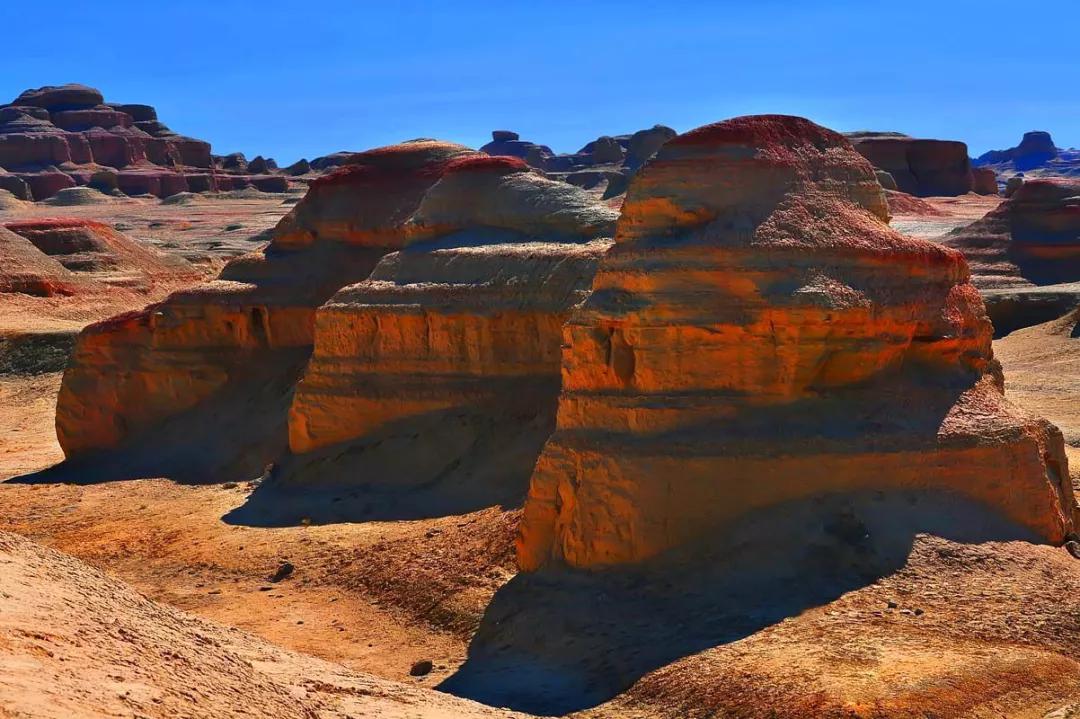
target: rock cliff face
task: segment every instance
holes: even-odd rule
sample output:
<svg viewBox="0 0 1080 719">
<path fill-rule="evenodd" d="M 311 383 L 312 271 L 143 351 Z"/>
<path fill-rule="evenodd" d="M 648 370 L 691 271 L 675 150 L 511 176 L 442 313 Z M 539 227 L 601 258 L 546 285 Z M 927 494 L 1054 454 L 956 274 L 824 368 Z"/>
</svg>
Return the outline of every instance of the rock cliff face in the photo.
<svg viewBox="0 0 1080 719">
<path fill-rule="evenodd" d="M 406 227 L 409 246 L 383 259 L 368 280 L 342 289 L 316 313 L 315 349 L 290 411 L 290 446 L 295 458 L 281 474 L 292 483 L 346 482 L 377 488 L 403 488 L 460 482 L 457 499 L 481 491 L 490 502 L 522 495 L 540 447 L 553 428 L 563 324 L 571 308 L 584 299 L 600 256 L 609 245 L 617 214 L 577 187 L 542 177 L 517 159 L 480 157 L 453 161 L 440 181 L 431 187 Z"/>
<path fill-rule="evenodd" d="M 980 220 L 951 234 L 943 243 L 963 252 L 971 267 L 975 286 L 982 292 L 996 329 L 1001 334 L 1023 327 L 1055 319 L 1080 302 L 1080 180 L 1046 178 L 1029 180 L 1019 184 L 1004 202 Z"/>
<path fill-rule="evenodd" d="M 557 429 L 536 464 L 517 546 L 520 566 L 529 571 L 553 560 L 584 568 L 638 561 L 693 542 L 757 509 L 812 497 L 863 490 L 941 490 L 975 499 L 1055 543 L 1071 529 L 1072 492 L 1060 433 L 1051 424 L 1023 415 L 1005 402 L 991 348 L 991 327 L 960 253 L 889 230 L 885 200 L 872 168 L 842 136 L 797 117 L 743 117 L 694 130 L 669 141 L 632 181 L 617 226 L 616 243 L 600 264 L 590 297 L 565 325 Z"/>
<path fill-rule="evenodd" d="M 213 167 L 209 143 L 177 134 L 158 121 L 155 109 L 147 105 L 105 104 L 100 90 L 73 84 L 25 91 L 10 104 L 0 106 L 0 167 L 10 172 L 2 186 L 23 199 L 42 200 L 69 186 L 102 184 L 104 190 L 118 190 L 130 195 L 149 194 L 164 197 L 184 191 L 224 190 L 252 186 L 269 191 L 287 190 L 286 178 L 268 174 L 224 173 Z"/>
<path fill-rule="evenodd" d="M 956 141 L 918 139 L 895 133 L 856 132 L 847 134 L 857 151 L 869 160 L 874 167 L 889 173 L 893 177 L 897 190 L 920 197 L 935 196 L 957 196 L 973 191 L 974 181 L 966 144 Z"/>
<path fill-rule="evenodd" d="M 215 282 L 178 293 L 148 309 L 89 326 L 81 334 L 60 391 L 57 412 L 57 435 L 68 458 L 86 458 L 126 446 L 128 466 L 182 464 L 199 479 L 229 475 L 256 476 L 286 445 L 286 415 L 293 387 L 311 350 L 315 309 L 340 287 L 367 277 L 381 256 L 404 245 L 403 222 L 411 216 L 427 188 L 437 180 L 451 159 L 471 151 L 451 143 L 419 142 L 379 149 L 358 155 L 354 164 L 314 183 L 307 195 L 279 224 L 266 251 L 231 261 Z M 154 446 L 140 460 L 138 437 L 155 432 Z"/>
</svg>

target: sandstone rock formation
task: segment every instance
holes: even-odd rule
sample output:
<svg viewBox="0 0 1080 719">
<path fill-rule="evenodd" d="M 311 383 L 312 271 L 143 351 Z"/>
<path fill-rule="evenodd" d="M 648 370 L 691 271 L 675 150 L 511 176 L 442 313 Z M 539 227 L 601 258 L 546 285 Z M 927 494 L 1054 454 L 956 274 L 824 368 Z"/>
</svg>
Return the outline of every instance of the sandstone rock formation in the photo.
<svg viewBox="0 0 1080 719">
<path fill-rule="evenodd" d="M 21 293 L 36 296 L 70 295 L 76 291 L 79 281 L 74 274 L 55 259 L 45 254 L 26 238 L 0 226 L 0 293 Z"/>
<path fill-rule="evenodd" d="M 972 191 L 974 181 L 967 147 L 963 142 L 913 138 L 897 133 L 854 132 L 847 135 L 858 152 L 868 159 L 875 168 L 886 171 L 893 177 L 897 190 L 920 197 L 961 195 Z"/>
<path fill-rule="evenodd" d="M 152 106 L 129 104 L 105 104 L 100 91 L 80 85 L 68 85 L 27 90 L 10 104 L 0 106 L 0 167 L 24 184 L 13 188 L 11 178 L 0 182 L 0 186 L 19 196 L 25 191 L 36 200 L 47 198 L 63 188 L 91 184 L 104 173 L 115 176 L 109 185 L 129 195 L 150 194 L 163 197 L 186 191 L 225 190 L 251 186 L 267 191 L 284 191 L 288 184 L 286 178 L 271 174 L 223 173 L 213 168 L 209 143 L 176 134 L 160 122 Z M 274 171 L 266 162 L 265 173 Z"/>
<path fill-rule="evenodd" d="M 973 177 L 972 191 L 977 194 L 988 195 L 997 195 L 999 192 L 996 173 L 991 169 L 983 167 L 977 167 L 972 169 Z"/>
<path fill-rule="evenodd" d="M 342 289 L 316 313 L 314 353 L 296 393 L 289 420 L 293 466 L 281 472 L 291 482 L 342 482 L 397 489 L 460 481 L 457 499 L 484 494 L 488 504 L 503 499 L 520 500 L 540 447 L 553 428 L 563 324 L 573 306 L 583 301 L 601 253 L 609 247 L 616 214 L 579 188 L 544 177 L 516 158 L 478 156 L 452 161 L 441 179 L 428 190 L 406 227 L 409 246 L 382 259 L 368 280 Z"/>
<path fill-rule="evenodd" d="M 69 218 L 49 218 L 8 222 L 4 227 L 24 238 L 47 257 L 52 258 L 64 268 L 83 280 L 110 286 L 146 291 L 156 283 L 198 279 L 199 274 L 193 266 L 184 259 L 144 246 L 105 224 L 89 220 Z"/>
<path fill-rule="evenodd" d="M 126 446 L 125 467 L 181 465 L 180 470 L 201 481 L 222 476 L 255 476 L 286 447 L 286 416 L 293 386 L 311 350 L 315 309 L 341 287 L 367 277 L 381 256 L 406 244 L 403 223 L 412 215 L 427 189 L 438 180 L 451 159 L 472 152 L 459 145 L 429 141 L 382 148 L 357 155 L 353 164 L 313 183 L 309 192 L 279 223 L 266 250 L 231 261 L 215 282 L 173 294 L 168 300 L 141 311 L 89 326 L 81 334 L 61 388 L 57 410 L 57 434 L 67 457 L 84 459 Z M 140 445 L 134 438 L 154 433 L 153 445 Z M 188 451 L 197 435 L 202 440 L 197 457 Z"/>
<path fill-rule="evenodd" d="M 588 301 L 573 313 L 565 329 L 557 428 L 535 467 L 518 542 L 519 564 L 528 571 L 553 561 L 584 568 L 639 561 L 702 539 L 757 509 L 830 494 L 870 490 L 944 491 L 978 501 L 1051 542 L 1061 542 L 1072 527 L 1072 491 L 1060 431 L 1008 405 L 991 348 L 991 327 L 961 253 L 889 230 L 884 196 L 872 168 L 842 136 L 798 117 L 743 117 L 694 130 L 669 141 L 632 181 L 617 226 L 615 245 L 602 261 Z"/>
<path fill-rule="evenodd" d="M 971 267 L 975 286 L 982 292 L 997 332 L 1003 334 L 1019 328 L 1055 319 L 1080 302 L 1080 180 L 1058 179 L 1029 179 L 1018 185 L 1009 197 L 981 220 L 951 233 L 943 243 L 963 252 Z"/>
<path fill-rule="evenodd" d="M 992 150 L 978 157 L 973 163 L 977 167 L 986 168 L 1001 176 L 1007 176 L 1018 172 L 1037 177 L 1080 177 L 1080 150 L 1057 148 L 1049 132 L 1033 131 L 1025 133 L 1019 145 L 1006 150 Z"/>
</svg>

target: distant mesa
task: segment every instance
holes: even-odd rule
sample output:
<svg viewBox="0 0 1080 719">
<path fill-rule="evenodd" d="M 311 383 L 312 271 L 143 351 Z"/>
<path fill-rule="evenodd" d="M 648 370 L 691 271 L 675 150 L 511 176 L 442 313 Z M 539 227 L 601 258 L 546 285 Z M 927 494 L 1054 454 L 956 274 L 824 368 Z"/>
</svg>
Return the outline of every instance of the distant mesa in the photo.
<svg viewBox="0 0 1080 719">
<path fill-rule="evenodd" d="M 1030 177 L 1065 177 L 1080 178 L 1080 150 L 1058 148 L 1047 131 L 1032 131 L 1025 133 L 1019 145 L 1005 150 L 993 150 L 983 154 L 974 161 L 974 166 L 991 170 L 1004 180 L 1015 173 L 1022 173 Z"/>
<path fill-rule="evenodd" d="M 253 167 L 226 168 L 215 161 L 208 142 L 179 135 L 160 122 L 153 107 L 147 105 L 106 103 L 100 91 L 79 84 L 28 89 L 7 105 L 0 106 L 0 186 L 22 200 L 44 200 L 69 187 L 92 186 L 105 192 L 166 197 L 183 192 L 205 192 L 253 187 L 270 193 L 288 190 L 288 178 L 278 174 L 275 163 L 257 157 Z"/>
<path fill-rule="evenodd" d="M 661 124 L 629 135 L 602 136 L 588 143 L 575 153 L 555 154 L 548 146 L 522 140 L 516 132 L 504 130 L 492 131 L 492 142 L 480 147 L 481 151 L 493 155 L 505 155 L 521 158 L 531 166 L 544 171 L 547 175 L 598 193 L 606 200 L 624 193 L 630 176 L 667 141 L 676 135 L 675 131 Z"/>
<path fill-rule="evenodd" d="M 999 334 L 1058 318 L 1080 302 L 1080 178 L 1036 178 L 1012 183 L 1007 199 L 981 219 L 950 234 L 943 243 L 964 253 L 971 267 L 972 281 L 983 294 L 996 330 Z"/>
<path fill-rule="evenodd" d="M 991 187 L 984 176 L 977 179 L 973 172 L 966 144 L 958 141 L 914 138 L 897 132 L 858 131 L 846 134 L 855 149 L 870 161 L 876 169 L 889 173 L 896 190 L 918 197 L 943 196 L 959 196 L 973 191 L 982 194 L 998 194 L 997 186 Z"/>
</svg>

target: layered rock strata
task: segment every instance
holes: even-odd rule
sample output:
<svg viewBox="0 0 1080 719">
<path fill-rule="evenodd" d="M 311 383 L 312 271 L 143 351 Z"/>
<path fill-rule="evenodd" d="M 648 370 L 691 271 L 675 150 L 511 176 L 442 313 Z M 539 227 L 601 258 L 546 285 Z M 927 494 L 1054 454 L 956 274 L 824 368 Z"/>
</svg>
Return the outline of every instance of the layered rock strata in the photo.
<svg viewBox="0 0 1080 719">
<path fill-rule="evenodd" d="M 1043 178 L 1027 180 L 1016 186 L 1010 196 L 983 218 L 950 234 L 943 244 L 961 251 L 971 266 L 973 283 L 982 293 L 998 334 L 1058 318 L 1080 302 L 1080 180 Z"/>
<path fill-rule="evenodd" d="M 24 237 L 0 226 L 0 293 L 18 293 L 44 297 L 74 294 L 81 283 L 75 275 L 55 259 L 45 254 Z"/>
<path fill-rule="evenodd" d="M 974 178 L 966 144 L 956 141 L 912 138 L 898 133 L 857 132 L 847 134 L 857 151 L 870 161 L 874 167 L 889 173 L 892 177 L 898 190 L 918 197 L 937 196 L 958 196 L 973 191 Z"/>
<path fill-rule="evenodd" d="M 132 104 L 105 104 L 100 90 L 74 84 L 26 91 L 9 104 L 0 106 L 0 167 L 24 185 L 18 188 L 9 178 L 1 186 L 26 199 L 42 200 L 65 188 L 80 185 L 97 185 L 105 175 L 109 177 L 104 190 L 117 190 L 130 195 L 150 194 L 163 197 L 187 191 L 227 190 L 250 186 L 267 191 L 285 191 L 289 182 L 263 161 L 263 172 L 227 173 L 213 167 L 209 143 L 179 135 L 157 120 L 156 112 L 151 106 Z"/>
<path fill-rule="evenodd" d="M 278 225 L 266 250 L 231 261 L 215 282 L 177 293 L 147 309 L 90 326 L 81 334 L 59 394 L 56 432 L 68 458 L 86 458 L 119 448 L 138 449 L 137 438 L 153 431 L 156 439 L 144 460 L 151 465 L 180 458 L 205 477 L 255 475 L 286 446 L 286 419 L 292 388 L 311 350 L 315 310 L 339 288 L 365 278 L 384 254 L 405 245 L 403 225 L 452 158 L 472 152 L 461 146 L 431 141 L 382 148 L 358 155 L 355 164 L 313 183 L 309 192 Z M 193 436 L 203 441 L 196 453 Z"/>
<path fill-rule="evenodd" d="M 433 185 L 407 225 L 408 247 L 385 257 L 366 281 L 342 289 L 316 313 L 314 353 L 295 395 L 289 421 L 292 468 L 282 473 L 292 482 L 346 482 L 373 487 L 414 487 L 460 479 L 465 493 L 496 483 L 519 501 L 541 445 L 552 430 L 558 386 L 562 326 L 572 308 L 584 299 L 600 256 L 610 245 L 616 214 L 579 188 L 545 178 L 516 159 L 477 157 L 454 161 L 440 181 Z M 498 488 L 487 499 L 497 502 Z"/>
<path fill-rule="evenodd" d="M 108 225 L 95 221 L 72 218 L 47 218 L 6 223 L 5 228 L 23 237 L 43 254 L 55 260 L 64 268 L 82 279 L 110 286 L 146 291 L 158 284 L 197 280 L 200 274 L 187 260 L 143 245 L 124 235 Z"/>
<path fill-rule="evenodd" d="M 589 299 L 570 316 L 564 336 L 557 430 L 545 447 L 532 478 L 518 542 L 519 564 L 528 571 L 553 561 L 584 568 L 634 562 L 703 540 L 753 510 L 808 498 L 868 490 L 945 491 L 982 503 L 1048 541 L 1060 543 L 1071 529 L 1072 492 L 1060 431 L 1011 407 L 1003 398 L 1001 375 L 991 351 L 991 327 L 961 253 L 889 230 L 885 200 L 872 168 L 843 136 L 796 117 L 742 117 L 695 130 L 669 141 L 632 181 L 617 225 L 616 243 L 600 264 Z"/>
<path fill-rule="evenodd" d="M 984 168 L 995 173 L 999 176 L 1005 177 L 1020 173 L 1033 177 L 1080 177 L 1080 150 L 1057 147 L 1049 132 L 1043 131 L 1026 132 L 1018 146 L 1004 150 L 992 150 L 978 157 L 973 163 L 977 167 Z"/>
</svg>

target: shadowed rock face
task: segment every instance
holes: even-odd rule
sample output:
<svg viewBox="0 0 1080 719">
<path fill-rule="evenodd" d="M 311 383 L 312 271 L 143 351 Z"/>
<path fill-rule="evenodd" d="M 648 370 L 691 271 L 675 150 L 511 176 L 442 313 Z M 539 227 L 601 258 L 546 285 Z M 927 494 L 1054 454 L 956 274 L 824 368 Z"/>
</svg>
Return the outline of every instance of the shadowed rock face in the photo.
<svg viewBox="0 0 1080 719">
<path fill-rule="evenodd" d="M 473 502 L 520 501 L 540 447 L 552 429 L 558 386 L 562 327 L 572 307 L 584 300 L 600 257 L 609 245 L 617 214 L 577 187 L 541 177 L 515 158 L 467 158 L 456 160 L 428 192 L 405 228 L 411 244 L 381 261 L 368 280 L 342 289 L 316 313 L 315 352 L 296 393 L 289 420 L 292 460 L 280 474 L 289 483 L 347 483 L 374 489 L 417 489 L 437 483 L 456 509 Z"/>
<path fill-rule="evenodd" d="M 1080 180 L 1058 178 L 1029 180 L 1019 184 L 1008 198 L 983 218 L 951 234 L 943 243 L 963 252 L 972 268 L 973 282 L 983 294 L 995 326 L 999 334 L 1057 318 L 1080 302 Z"/>
<path fill-rule="evenodd" d="M 311 350 L 315 309 L 341 287 L 366 277 L 385 253 L 401 248 L 406 240 L 402 224 L 417 207 L 426 189 L 438 179 L 450 159 L 471 152 L 461 146 L 430 141 L 383 148 L 359 155 L 356 164 L 318 182 L 279 224 L 266 251 L 230 261 L 215 282 L 177 293 L 158 305 L 86 328 L 80 336 L 58 398 L 57 428 L 61 446 L 69 458 L 83 458 L 126 447 L 124 462 L 131 471 L 184 471 L 203 481 L 222 476 L 255 476 L 286 447 L 286 414 L 293 387 Z M 154 447 L 141 458 L 134 438 L 154 434 Z"/>
<path fill-rule="evenodd" d="M 913 138 L 896 133 L 878 133 L 861 132 L 847 134 L 857 151 L 869 160 L 874 167 L 889 173 L 900 191 L 917 196 L 958 196 L 972 191 L 974 183 L 967 147 L 963 142 Z"/>
<path fill-rule="evenodd" d="M 615 245 L 600 264 L 590 298 L 573 313 L 565 329 L 557 429 L 535 466 L 518 544 L 519 563 L 528 571 L 553 560 L 582 568 L 639 561 L 703 537 L 754 509 L 816 495 L 872 489 L 931 489 L 958 493 L 987 504 L 1051 541 L 1060 541 L 1071 526 L 1071 492 L 1060 433 L 1050 424 L 1024 416 L 1005 402 L 990 345 L 991 327 L 960 253 L 889 230 L 885 200 L 872 168 L 842 136 L 798 117 L 742 117 L 686 133 L 667 143 L 631 183 L 618 224 Z"/>
<path fill-rule="evenodd" d="M 993 150 L 985 153 L 975 160 L 973 164 L 986 168 L 1002 176 L 1006 176 L 1019 172 L 1030 176 L 1080 178 L 1080 150 L 1057 147 L 1050 134 L 1044 131 L 1033 131 L 1025 133 L 1019 145 L 1005 150 Z"/>
<path fill-rule="evenodd" d="M 158 121 L 155 109 L 147 105 L 105 104 L 100 90 L 73 84 L 25 91 L 9 105 L 0 106 L 0 166 L 24 182 L 32 199 L 42 200 L 67 187 L 91 184 L 93 175 L 107 169 L 117 176 L 112 186 L 130 195 L 149 194 L 164 197 L 187 191 L 226 190 L 253 186 L 268 191 L 284 191 L 288 185 L 286 178 L 261 173 L 224 173 L 212 166 L 209 143 L 179 135 Z M 266 162 L 260 172 L 273 172 Z"/>
</svg>

